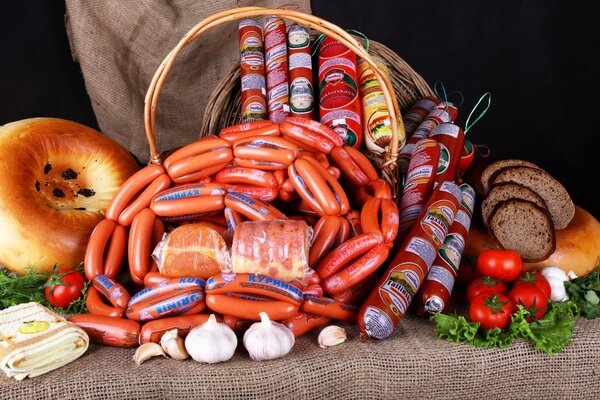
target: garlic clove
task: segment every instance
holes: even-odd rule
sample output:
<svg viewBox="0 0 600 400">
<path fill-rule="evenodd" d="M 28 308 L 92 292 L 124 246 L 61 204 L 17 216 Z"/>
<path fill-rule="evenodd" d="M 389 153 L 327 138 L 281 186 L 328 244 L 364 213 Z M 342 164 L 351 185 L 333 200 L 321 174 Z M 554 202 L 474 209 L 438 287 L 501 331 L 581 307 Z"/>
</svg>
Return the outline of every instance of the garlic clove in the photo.
<svg viewBox="0 0 600 400">
<path fill-rule="evenodd" d="M 270 360 L 282 357 L 290 352 L 295 343 L 295 337 L 291 330 L 285 325 L 270 320 L 266 312 L 260 312 L 261 322 L 254 323 L 245 333 L 243 339 L 243 343 L 251 358 L 256 361 Z"/>
<path fill-rule="evenodd" d="M 342 327 L 331 325 L 323 328 L 319 334 L 318 339 L 318 343 L 320 348 L 325 348 L 337 345 L 343 343 L 347 338 L 346 332 Z"/>
<path fill-rule="evenodd" d="M 163 350 L 172 358 L 178 360 L 183 360 L 188 359 L 189 355 L 185 348 L 185 344 L 183 339 L 180 336 L 179 338 L 177 329 L 175 329 L 165 333 L 161 339 L 160 344 Z"/>
<path fill-rule="evenodd" d="M 156 343 L 150 342 L 142 345 L 138 347 L 133 357 L 134 362 L 138 365 L 151 358 L 157 356 L 162 356 L 166 358 L 167 356 L 160 345 Z"/>
</svg>

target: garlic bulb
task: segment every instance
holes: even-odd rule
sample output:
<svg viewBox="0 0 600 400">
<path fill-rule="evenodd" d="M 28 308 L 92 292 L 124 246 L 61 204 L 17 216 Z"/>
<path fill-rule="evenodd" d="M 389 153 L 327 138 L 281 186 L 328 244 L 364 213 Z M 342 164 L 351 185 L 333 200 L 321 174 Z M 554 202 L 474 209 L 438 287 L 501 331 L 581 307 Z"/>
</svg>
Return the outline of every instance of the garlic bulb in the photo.
<svg viewBox="0 0 600 400">
<path fill-rule="evenodd" d="M 167 357 L 161 346 L 156 343 L 150 342 L 141 345 L 137 349 L 133 357 L 134 362 L 138 365 L 151 358 L 156 356 L 160 356 Z"/>
<path fill-rule="evenodd" d="M 254 323 L 245 333 L 243 339 L 243 343 L 251 358 L 256 361 L 269 360 L 278 358 L 283 356 L 290 352 L 295 342 L 295 336 L 289 328 L 280 323 L 271 321 L 266 312 L 260 312 L 261 322 Z"/>
<path fill-rule="evenodd" d="M 347 338 L 345 330 L 339 326 L 331 325 L 323 328 L 319 334 L 318 339 L 318 343 L 321 348 L 324 348 L 337 345 L 343 343 Z"/>
<path fill-rule="evenodd" d="M 563 270 L 559 268 L 554 266 L 552 266 L 543 268 L 540 272 L 547 279 L 550 285 L 551 289 L 551 294 L 550 299 L 553 301 L 565 301 L 569 299 L 569 297 L 564 286 L 564 282 L 569 280 L 568 276 L 567 276 Z"/>
<path fill-rule="evenodd" d="M 178 360 L 183 360 L 188 359 L 189 355 L 185 348 L 184 340 L 178 336 L 178 331 L 175 329 L 165 333 L 162 337 L 160 343 L 163 350 L 172 358 Z"/>
<path fill-rule="evenodd" d="M 209 363 L 216 363 L 229 360 L 233 355 L 237 346 L 237 338 L 233 330 L 225 324 L 217 322 L 214 314 L 211 314 L 208 321 L 196 327 L 190 331 L 185 341 L 185 348 L 189 354 L 195 361 Z"/>
</svg>

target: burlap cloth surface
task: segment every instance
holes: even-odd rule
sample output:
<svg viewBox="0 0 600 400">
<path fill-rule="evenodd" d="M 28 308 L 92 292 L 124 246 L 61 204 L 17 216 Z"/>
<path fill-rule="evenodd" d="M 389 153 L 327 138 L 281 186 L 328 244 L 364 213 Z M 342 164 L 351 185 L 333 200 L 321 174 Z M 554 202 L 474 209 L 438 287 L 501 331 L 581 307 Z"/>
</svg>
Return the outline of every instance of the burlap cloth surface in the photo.
<svg viewBox="0 0 600 400">
<path fill-rule="evenodd" d="M 65 22 L 74 60 L 80 64 L 88 94 L 101 131 L 122 145 L 142 160 L 148 161 L 149 152 L 144 130 L 144 99 L 152 78 L 161 62 L 183 36 L 196 24 L 212 14 L 239 6 L 258 6 L 291 9 L 311 13 L 310 0 L 142 0 L 66 0 L 67 13 Z M 167 150 L 186 145 L 198 139 L 202 116 L 211 93 L 217 82 L 239 58 L 238 41 L 238 21 L 210 29 L 180 53 L 162 90 L 157 110 L 157 124 L 158 146 L 159 150 Z"/>
<path fill-rule="evenodd" d="M 233 359 L 225 363 L 210 365 L 199 364 L 189 359 L 183 362 L 156 357 L 137 367 L 132 360 L 134 350 L 94 346 L 80 359 L 44 376 L 19 382 L 4 377 L 0 378 L 0 397 L 7 399 L 286 399 L 515 399 L 597 399 L 600 395 L 600 320 L 590 321 L 583 319 L 577 321 L 572 345 L 551 357 L 533 350 L 530 343 L 521 339 L 505 349 L 483 349 L 435 340 L 432 322 L 408 316 L 389 340 L 359 343 L 357 327 L 346 327 L 350 337 L 344 344 L 326 349 L 316 346 L 316 332 L 299 338 L 291 353 L 284 358 L 266 362 L 251 361 L 241 343 Z"/>
</svg>

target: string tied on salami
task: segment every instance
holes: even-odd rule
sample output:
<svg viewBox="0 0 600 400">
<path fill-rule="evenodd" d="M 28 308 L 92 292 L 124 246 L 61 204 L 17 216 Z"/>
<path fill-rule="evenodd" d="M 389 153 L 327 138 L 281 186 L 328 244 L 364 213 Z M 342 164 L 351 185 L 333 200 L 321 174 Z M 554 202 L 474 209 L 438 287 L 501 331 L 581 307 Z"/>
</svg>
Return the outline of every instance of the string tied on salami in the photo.
<svg viewBox="0 0 600 400">
<path fill-rule="evenodd" d="M 489 109 L 491 105 L 491 92 L 486 92 L 480 97 L 478 101 L 472 109 L 469 115 L 465 124 L 465 128 L 464 133 L 467 134 L 470 129 L 486 114 Z M 482 102 L 482 101 L 487 98 L 487 104 L 486 106 L 475 119 L 471 124 L 470 122 L 471 118 L 479 106 Z"/>
</svg>

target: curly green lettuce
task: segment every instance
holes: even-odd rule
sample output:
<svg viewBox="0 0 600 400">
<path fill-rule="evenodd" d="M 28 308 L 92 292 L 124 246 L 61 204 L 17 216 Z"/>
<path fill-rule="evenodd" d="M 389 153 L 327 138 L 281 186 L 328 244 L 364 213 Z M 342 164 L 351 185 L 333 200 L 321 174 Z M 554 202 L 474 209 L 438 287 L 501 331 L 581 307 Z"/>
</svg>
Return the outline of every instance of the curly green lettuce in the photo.
<svg viewBox="0 0 600 400">
<path fill-rule="evenodd" d="M 589 319 L 593 319 L 600 316 L 600 260 L 599 258 L 596 268 L 589 274 L 583 277 L 577 278 L 570 282 L 568 281 L 564 282 L 565 287 L 571 301 L 577 304 L 580 309 L 581 315 Z"/>
</svg>

